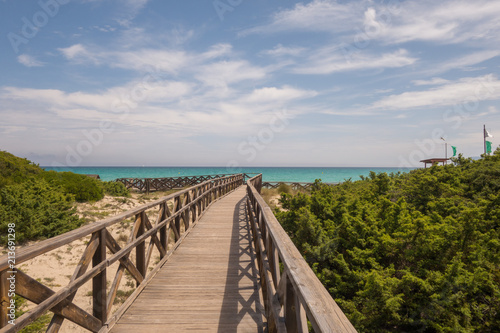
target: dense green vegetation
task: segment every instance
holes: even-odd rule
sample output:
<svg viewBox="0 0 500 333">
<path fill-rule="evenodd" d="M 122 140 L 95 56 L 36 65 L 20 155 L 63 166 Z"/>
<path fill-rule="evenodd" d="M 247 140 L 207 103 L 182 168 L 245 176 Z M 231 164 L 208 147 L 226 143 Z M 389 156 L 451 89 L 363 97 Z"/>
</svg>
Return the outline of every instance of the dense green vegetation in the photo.
<svg viewBox="0 0 500 333">
<path fill-rule="evenodd" d="M 49 183 L 54 186 L 59 186 L 63 188 L 65 192 L 74 195 L 74 199 L 79 202 L 96 201 L 101 200 L 104 196 L 104 190 L 99 180 L 83 175 L 67 172 L 46 171 L 42 173 L 42 177 Z"/>
<path fill-rule="evenodd" d="M 66 172 L 46 171 L 26 159 L 19 158 L 9 153 L 0 151 L 0 245 L 4 245 L 7 233 L 7 224 L 16 223 L 16 242 L 20 243 L 30 240 L 38 240 L 52 237 L 74 229 L 82 225 L 84 221 L 76 216 L 74 206 L 75 201 L 80 202 L 97 201 L 103 198 L 105 194 L 116 196 L 131 196 L 123 184 L 114 182 L 104 182 L 82 175 Z"/>
<path fill-rule="evenodd" d="M 8 186 L 0 190 L 0 243 L 5 244 L 7 233 L 7 225 L 14 222 L 16 226 L 16 242 L 21 243 L 28 240 L 35 240 L 49 238 L 58 235 L 76 228 L 82 225 L 84 221 L 76 216 L 73 206 L 74 196 L 65 192 L 62 187 L 52 186 L 46 181 L 42 179 L 31 179 L 19 184 Z"/>
<path fill-rule="evenodd" d="M 11 185 L 25 181 L 31 177 L 40 174 L 43 170 L 38 166 L 32 163 L 31 161 L 17 157 L 7 152 L 0 151 L 0 188 L 3 188 L 4 186 Z"/>
<path fill-rule="evenodd" d="M 371 174 L 359 181 L 349 181 L 337 186 L 328 186 L 317 181 L 310 194 L 282 195 L 281 200 L 284 210 L 276 212 L 278 219 L 312 268 L 357 329 L 361 332 L 498 332 L 500 319 L 500 150 L 478 161 L 458 157 L 454 165 L 436 166 L 403 174 Z"/>
</svg>

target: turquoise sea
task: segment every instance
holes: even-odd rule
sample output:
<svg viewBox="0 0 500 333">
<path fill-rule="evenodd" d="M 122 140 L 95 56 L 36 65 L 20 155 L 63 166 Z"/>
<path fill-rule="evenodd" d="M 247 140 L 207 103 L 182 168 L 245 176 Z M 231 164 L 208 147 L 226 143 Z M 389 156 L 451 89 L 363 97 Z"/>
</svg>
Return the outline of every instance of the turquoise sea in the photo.
<svg viewBox="0 0 500 333">
<path fill-rule="evenodd" d="M 66 171 L 70 171 L 81 174 L 98 174 L 102 180 L 114 180 L 118 178 L 154 178 L 207 175 L 220 174 L 243 173 L 263 173 L 263 181 L 274 182 L 278 181 L 289 182 L 313 182 L 317 179 L 321 179 L 323 182 L 332 183 L 340 182 L 350 179 L 354 181 L 360 179 L 360 175 L 368 176 L 371 170 L 377 173 L 384 172 L 391 173 L 404 172 L 408 172 L 413 169 L 406 168 L 356 167 L 243 167 L 236 169 L 229 169 L 225 167 L 66 167 L 42 167 L 47 170 Z"/>
</svg>

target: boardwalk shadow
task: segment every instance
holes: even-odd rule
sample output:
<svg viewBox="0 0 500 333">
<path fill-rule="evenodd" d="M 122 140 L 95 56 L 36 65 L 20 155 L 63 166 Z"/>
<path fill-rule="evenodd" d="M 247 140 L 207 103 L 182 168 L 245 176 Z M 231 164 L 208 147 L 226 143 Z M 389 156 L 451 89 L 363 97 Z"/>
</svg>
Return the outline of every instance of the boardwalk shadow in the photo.
<svg viewBox="0 0 500 333">
<path fill-rule="evenodd" d="M 234 221 L 232 229 L 231 242 L 226 285 L 219 323 L 218 332 L 248 332 L 255 331 L 252 327 L 258 326 L 257 332 L 263 332 L 263 318 L 264 308 L 259 295 L 259 276 L 255 258 L 255 253 L 252 241 L 250 222 L 246 213 L 246 198 L 244 198 L 237 203 L 234 212 Z"/>
</svg>

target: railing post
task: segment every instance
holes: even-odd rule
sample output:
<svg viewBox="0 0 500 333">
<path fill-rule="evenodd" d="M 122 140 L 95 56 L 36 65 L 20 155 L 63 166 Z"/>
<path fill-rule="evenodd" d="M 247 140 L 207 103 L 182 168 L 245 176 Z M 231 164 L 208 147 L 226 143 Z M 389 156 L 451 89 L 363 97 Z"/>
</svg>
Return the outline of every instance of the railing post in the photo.
<svg viewBox="0 0 500 333">
<path fill-rule="evenodd" d="M 167 249 L 168 243 L 168 236 L 167 234 L 168 230 L 166 225 L 162 227 L 161 227 L 159 231 L 160 237 L 160 243 L 167 253 L 168 251 L 168 247 Z M 159 221 L 163 221 L 167 218 L 167 214 L 166 210 L 168 209 L 167 203 L 163 202 L 161 205 L 160 209 L 162 213 L 160 218 Z M 161 253 L 160 254 L 160 259 L 164 259 Z"/>
<path fill-rule="evenodd" d="M 202 188 L 202 197 L 203 197 L 201 201 L 201 212 L 204 212 L 205 210 L 207 199 L 207 195 L 206 191 L 207 191 L 208 184 L 204 184 Z"/>
<path fill-rule="evenodd" d="M 142 241 L 144 242 L 139 243 L 136 248 L 136 266 L 138 270 L 141 274 L 144 279 L 146 275 L 146 250 L 145 241 Z M 145 228 L 145 221 L 146 217 L 145 216 L 146 212 L 144 211 L 137 215 L 137 218 L 140 219 L 139 226 L 138 224 L 137 238 L 144 234 Z M 139 282 L 137 282 L 137 287 L 139 284 Z"/>
<path fill-rule="evenodd" d="M 259 218 L 258 217 L 259 223 L 259 225 L 262 239 L 264 244 L 266 244 L 267 238 L 267 229 L 265 221 L 263 217 L 263 213 L 259 208 L 259 214 L 258 212 Z"/>
<path fill-rule="evenodd" d="M 0 329 L 8 324 L 8 307 L 10 303 L 10 299 L 8 296 L 8 292 L 10 283 L 7 279 L 8 275 L 7 273 L 7 269 L 5 270 L 0 272 Z"/>
<path fill-rule="evenodd" d="M 192 205 L 191 210 L 191 223 L 195 223 L 198 217 L 199 213 L 198 208 L 198 204 L 196 203 Z M 192 192 L 192 200 L 194 201 L 196 200 L 198 196 L 197 190 L 195 187 Z"/>
<path fill-rule="evenodd" d="M 202 185 L 196 190 L 200 192 L 198 192 L 198 196 L 202 195 L 201 196 L 201 198 L 198 202 L 198 216 L 196 217 L 197 219 L 200 215 L 205 209 L 205 198 L 203 194 L 205 191 L 205 185 Z"/>
<path fill-rule="evenodd" d="M 106 269 L 102 271 L 92 279 L 93 293 L 93 314 L 96 318 L 100 320 L 102 325 L 107 321 L 107 294 L 106 290 L 107 284 L 106 273 Z M 99 243 L 98 247 L 93 256 L 92 261 L 93 267 L 97 266 L 102 262 L 106 260 L 106 229 L 102 229 L 98 231 L 96 231 L 98 234 Z"/>
<path fill-rule="evenodd" d="M 295 295 L 295 301 L 296 307 L 295 305 L 296 314 L 297 332 L 301 333 L 305 333 L 309 332 L 307 318 L 306 314 L 305 309 L 298 297 L 296 293 Z"/>
<path fill-rule="evenodd" d="M 185 229 L 186 230 L 189 228 L 190 224 L 190 213 L 191 209 L 186 209 L 183 214 Z M 188 206 L 191 201 L 191 197 L 189 192 L 188 191 L 185 195 L 185 205 Z"/>
<path fill-rule="evenodd" d="M 268 259 L 271 271 L 274 284 L 274 285 L 277 290 L 279 283 L 280 276 L 279 261 L 279 257 L 278 252 L 274 245 L 272 238 L 273 237 L 268 237 L 267 242 L 267 247 Z"/>
<path fill-rule="evenodd" d="M 295 291 L 287 270 L 283 276 L 285 284 L 284 302 L 283 304 L 285 316 L 285 321 L 287 332 L 297 332 L 299 333 L 308 332 L 307 321 L 304 308 L 301 304 L 299 299 Z"/>
<path fill-rule="evenodd" d="M 177 238 L 177 234 L 180 235 L 181 228 L 180 227 L 180 222 L 181 216 L 179 215 L 178 214 L 175 218 L 174 228 L 177 230 L 177 233 L 175 233 L 175 239 L 176 243 L 179 238 L 178 236 Z M 182 208 L 182 204 L 180 198 L 180 196 L 177 196 L 174 201 L 174 213 L 176 213 Z"/>
<path fill-rule="evenodd" d="M 207 184 L 205 184 L 201 186 L 199 190 L 200 190 L 201 200 L 199 201 L 200 205 L 200 209 L 199 214 L 200 214 L 205 211 L 206 194 L 205 193 L 207 188 Z"/>
<path fill-rule="evenodd" d="M 210 193 L 208 199 L 207 206 L 211 204 L 211 203 L 216 197 L 216 181 L 212 182 L 210 182 L 209 185 L 210 190 L 209 193 Z"/>
</svg>

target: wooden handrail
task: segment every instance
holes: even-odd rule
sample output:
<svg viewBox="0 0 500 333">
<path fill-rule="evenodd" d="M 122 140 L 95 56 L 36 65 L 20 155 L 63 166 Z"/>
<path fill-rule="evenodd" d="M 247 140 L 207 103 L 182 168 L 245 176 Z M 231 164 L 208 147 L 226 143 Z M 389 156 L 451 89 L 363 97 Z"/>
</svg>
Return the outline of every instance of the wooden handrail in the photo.
<svg viewBox="0 0 500 333">
<path fill-rule="evenodd" d="M 19 250 L 16 254 L 16 266 L 47 252 L 61 247 L 75 240 L 90 236 L 90 239 L 79 263 L 68 285 L 56 292 L 19 270 L 12 271 L 9 267 L 9 259 L 7 255 L 0 257 L 0 275 L 1 279 L 0 300 L 2 304 L 0 313 L 2 326 L 0 333 L 16 332 L 35 320 L 48 310 L 55 312 L 47 332 L 57 332 L 65 318 L 93 332 L 97 332 L 109 322 L 111 308 L 121 279 L 125 270 L 129 271 L 138 286 L 132 297 L 146 284 L 171 255 L 211 203 L 243 184 L 243 175 L 239 174 L 210 180 L 107 219 L 87 225 L 83 227 Z M 39 305 L 15 320 L 15 326 L 8 324 L 6 301 L 10 300 L 6 293 L 7 273 L 16 275 L 16 294 Z M 128 243 L 121 249 L 107 228 L 131 217 L 135 217 Z M 81 309 L 72 302 L 76 293 L 81 286 L 92 279 L 92 288 L 93 310 L 91 314 Z M 115 275 L 109 293 L 106 284 L 107 268 L 119 261 L 120 265 Z M 151 272 L 147 271 L 154 246 L 159 250 L 161 260 Z M 159 209 L 158 216 L 154 224 L 149 220 L 146 212 L 155 207 Z M 116 313 L 123 313 L 126 306 L 131 305 L 128 299 L 116 312 L 111 319 L 115 320 Z M 167 251 L 168 240 L 172 231 L 175 243 L 171 250 Z M 136 261 L 134 264 L 129 258 L 129 254 L 136 249 Z M 174 207 L 172 212 L 167 203 L 174 200 Z M 106 258 L 107 249 L 113 254 Z M 145 244 L 149 238 L 149 247 Z M 92 268 L 87 269 L 92 261 Z"/>
<path fill-rule="evenodd" d="M 308 332 L 307 320 L 310 322 L 315 332 L 357 332 L 309 266 L 275 217 L 271 209 L 265 202 L 260 193 L 262 186 L 262 174 L 247 180 L 248 208 L 259 265 L 261 277 L 261 282 L 270 332 Z"/>
</svg>

